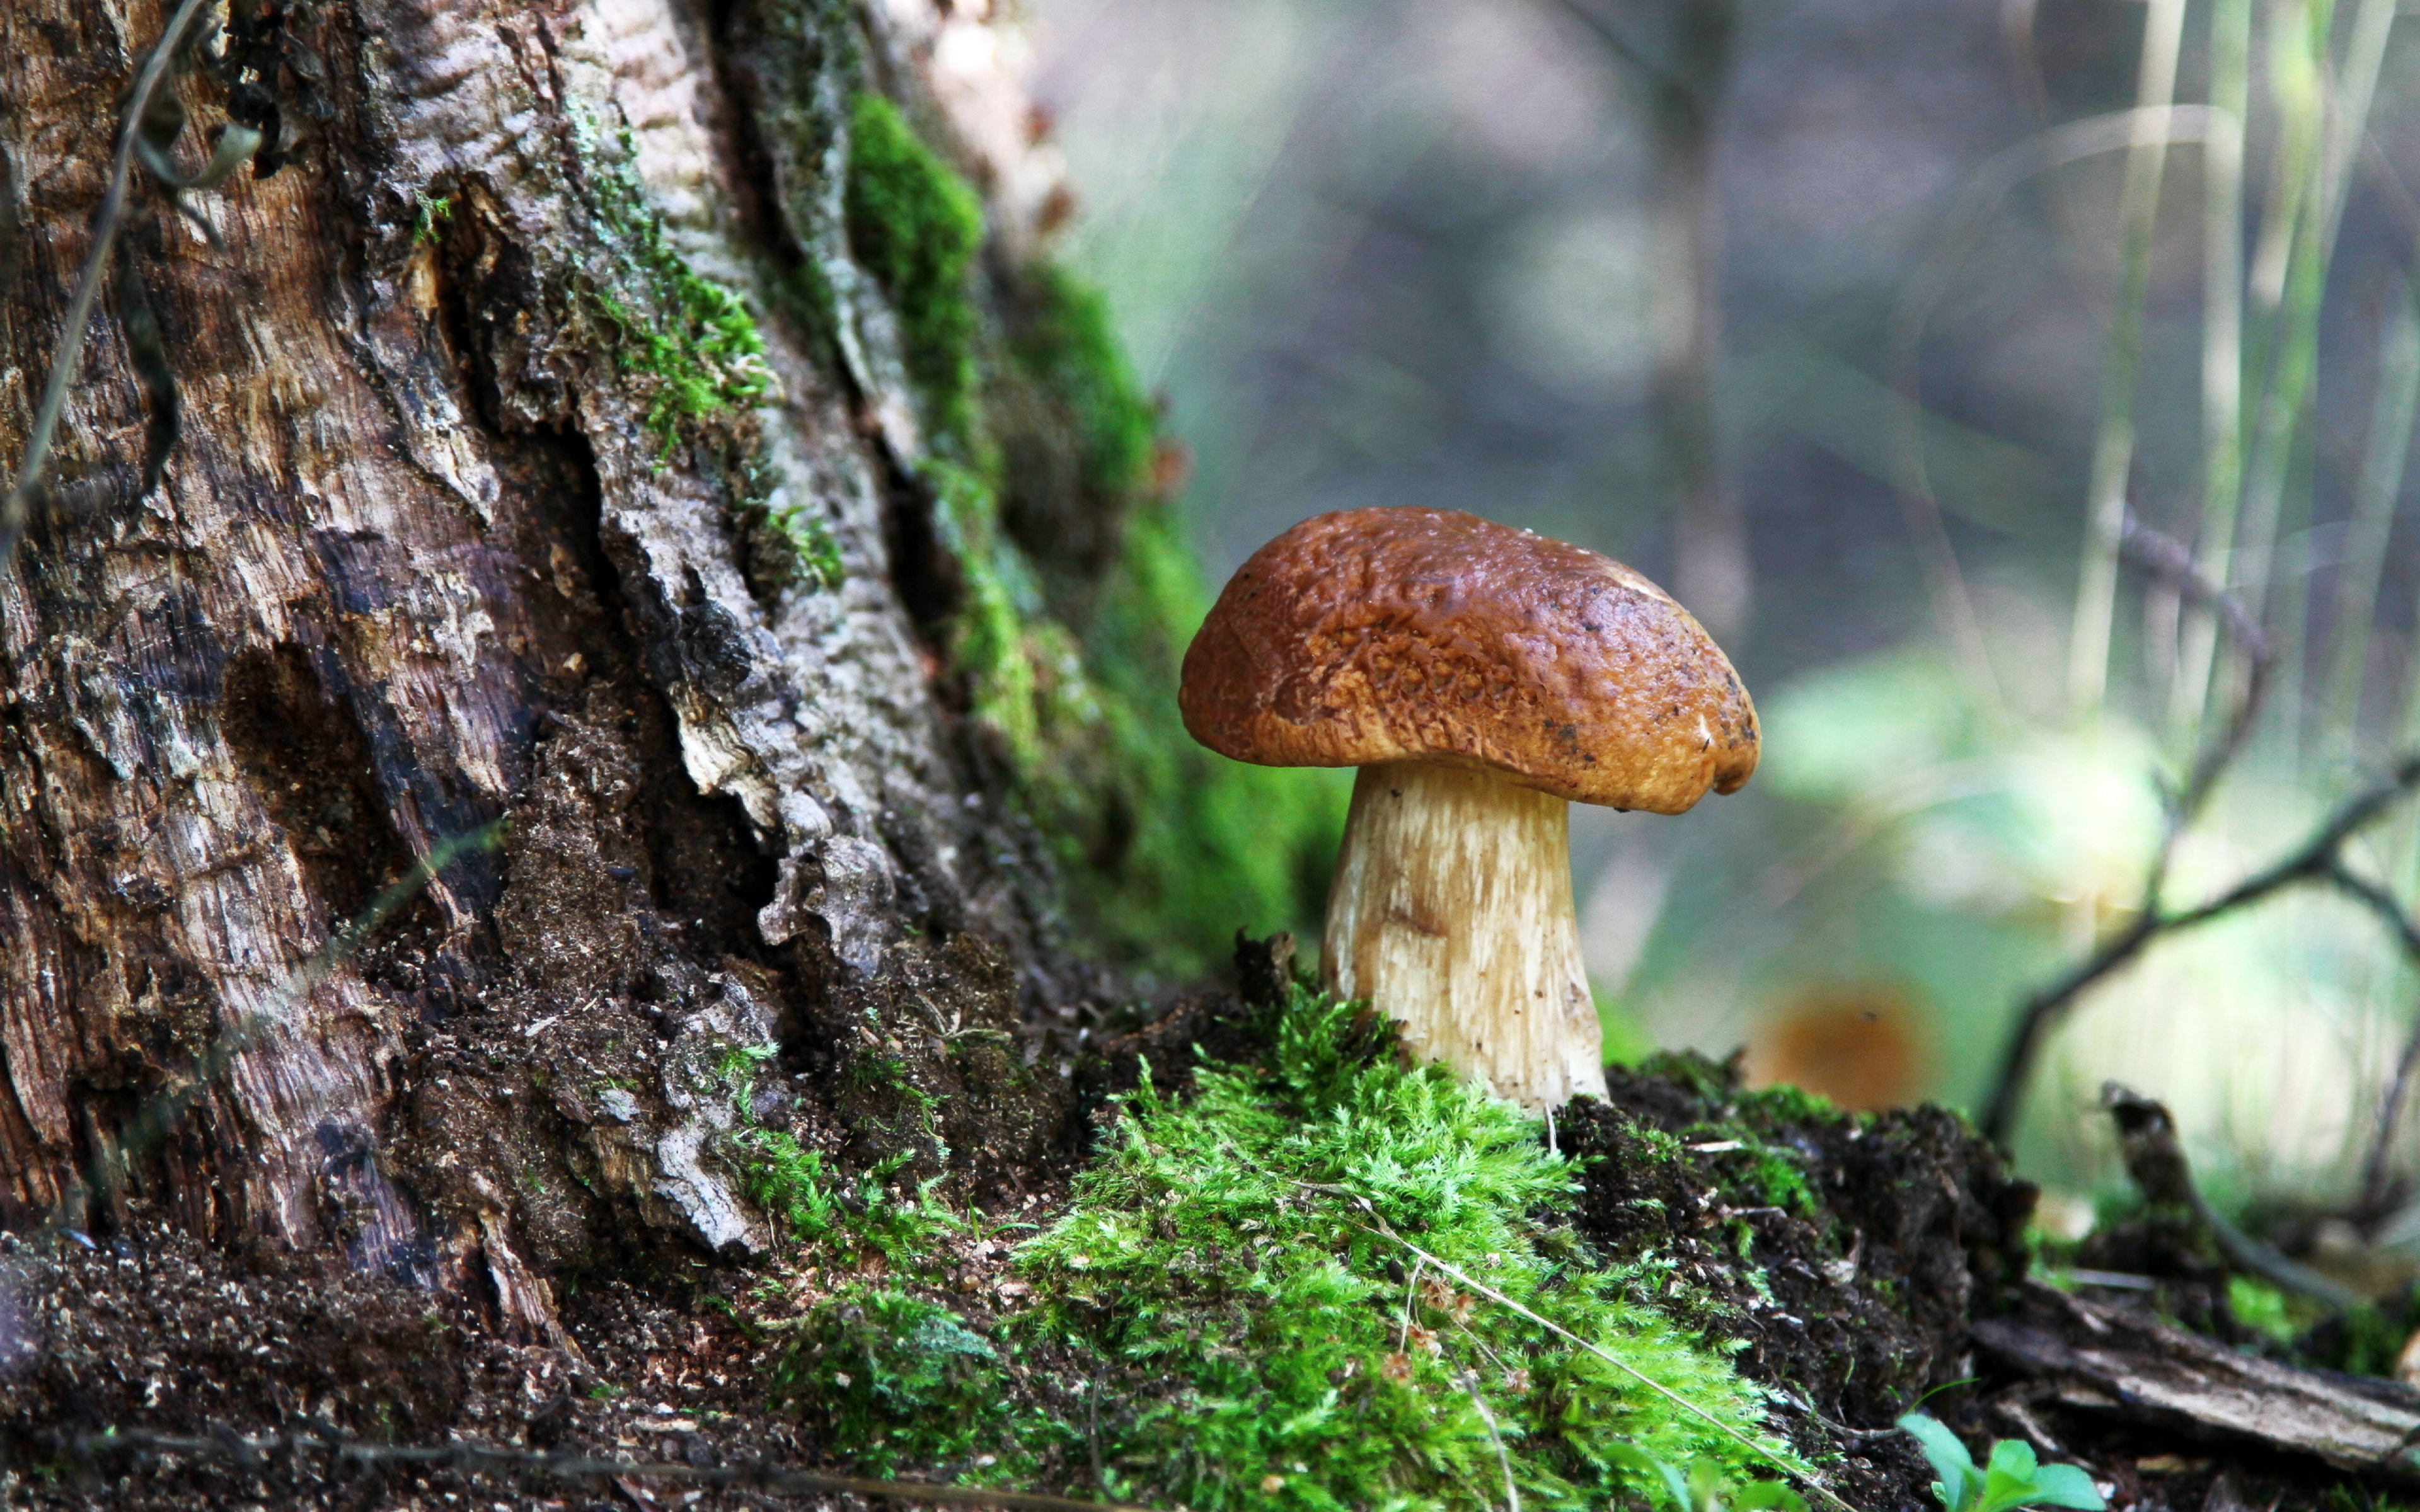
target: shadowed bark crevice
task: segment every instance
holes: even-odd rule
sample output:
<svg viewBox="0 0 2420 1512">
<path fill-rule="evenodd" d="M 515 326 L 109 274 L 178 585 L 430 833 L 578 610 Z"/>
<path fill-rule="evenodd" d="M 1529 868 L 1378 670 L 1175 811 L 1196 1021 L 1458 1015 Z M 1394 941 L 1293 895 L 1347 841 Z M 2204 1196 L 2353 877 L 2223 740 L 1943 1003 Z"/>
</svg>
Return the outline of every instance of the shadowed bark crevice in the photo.
<svg viewBox="0 0 2420 1512">
<path fill-rule="evenodd" d="M 309 650 L 289 643 L 240 651 L 225 669 L 220 731 L 300 866 L 309 891 L 323 904 L 332 931 L 361 914 L 381 888 L 401 878 L 412 861 L 387 811 L 371 750 L 359 726 L 331 699 Z M 425 903 L 413 908 L 427 923 Z"/>
</svg>

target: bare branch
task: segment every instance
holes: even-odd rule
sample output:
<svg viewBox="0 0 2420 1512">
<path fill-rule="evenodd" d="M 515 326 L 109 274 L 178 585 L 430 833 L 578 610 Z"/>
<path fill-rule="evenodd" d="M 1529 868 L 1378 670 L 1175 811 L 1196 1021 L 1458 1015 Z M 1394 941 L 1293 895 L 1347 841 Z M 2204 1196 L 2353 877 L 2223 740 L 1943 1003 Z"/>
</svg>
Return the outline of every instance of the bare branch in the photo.
<svg viewBox="0 0 2420 1512">
<path fill-rule="evenodd" d="M 2177 843 L 2201 812 L 2224 773 L 2242 749 L 2265 700 L 2272 653 L 2266 633 L 2235 594 L 2205 576 L 2183 545 L 2142 524 L 2130 511 L 2121 529 L 2120 561 L 2210 612 L 2239 644 L 2249 671 L 2234 715 L 2197 754 L 2185 782 L 2170 797 L 2165 824 L 2146 875 L 2142 902 L 2133 920 L 2067 975 L 2025 1001 L 1993 1087 L 1982 1123 L 1986 1136 L 2005 1145 L 2011 1131 L 2026 1076 L 2050 1023 L 2088 988 L 2133 960 L 2160 932 L 2191 927 L 2216 914 L 2167 917 L 2163 913 L 2165 887 Z M 2308 875 L 2299 872 L 2278 878 L 2255 897 Z M 2253 899 L 2226 903 L 2228 910 Z"/>
<path fill-rule="evenodd" d="M 2341 805 L 2304 844 L 2221 895 L 2189 909 L 2169 913 L 2159 901 L 2166 856 L 2174 841 L 2164 844 L 2144 905 L 2128 924 L 2061 978 L 2030 997 L 2019 1011 L 2017 1026 L 2003 1056 L 1981 1122 L 1985 1135 L 2005 1146 L 2010 1134 L 2026 1076 L 2050 1025 L 2086 990 L 2136 958 L 2155 938 L 2192 930 L 2242 909 L 2291 886 L 2318 882 L 2346 887 L 2341 848 L 2354 835 L 2420 786 L 2420 755 L 2406 755 L 2386 779 Z"/>
</svg>

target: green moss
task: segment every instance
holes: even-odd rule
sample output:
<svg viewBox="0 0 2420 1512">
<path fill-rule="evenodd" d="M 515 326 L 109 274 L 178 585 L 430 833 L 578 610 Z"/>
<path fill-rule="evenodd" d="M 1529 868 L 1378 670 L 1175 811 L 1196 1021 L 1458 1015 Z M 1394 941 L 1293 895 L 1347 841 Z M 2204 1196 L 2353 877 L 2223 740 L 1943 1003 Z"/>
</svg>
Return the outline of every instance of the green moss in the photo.
<svg viewBox="0 0 2420 1512">
<path fill-rule="evenodd" d="M 996 493 L 988 479 L 973 469 L 937 457 L 921 470 L 936 494 L 936 516 L 943 539 L 960 564 L 964 589 L 951 637 L 952 661 L 969 680 L 970 714 L 1018 775 L 1032 780 L 1045 768 L 1045 724 L 1063 710 L 1045 706 L 1045 671 L 1057 659 L 1036 637 L 1060 628 L 1046 619 L 1023 556 L 999 535 Z M 1052 733 L 1070 735 L 1063 718 Z M 1076 725 L 1087 723 L 1078 709 Z"/>
<path fill-rule="evenodd" d="M 1600 1508 L 1619 1488 L 1644 1489 L 1646 1459 L 1759 1471 L 1805 1469 L 1765 1430 L 1761 1395 L 1636 1296 L 1637 1277 L 1601 1266 L 1561 1217 L 1575 1201 L 1574 1167 L 1545 1150 L 1534 1119 L 1435 1069 L 1405 1069 L 1364 1016 L 1322 997 L 1299 995 L 1272 1026 L 1273 1049 L 1259 1066 L 1204 1068 L 1191 1100 L 1172 1101 L 1147 1084 L 1125 1103 L 1111 1142 L 1077 1179 L 1068 1210 L 1014 1257 L 1030 1294 L 1006 1311 L 979 1320 L 941 1291 L 942 1277 L 892 1260 L 882 1281 L 848 1284 L 813 1310 L 773 1368 L 776 1389 L 817 1412 L 845 1452 L 876 1468 L 939 1464 L 1017 1482 L 1047 1463 L 1094 1469 L 1104 1495 L 1205 1508 L 1482 1508 L 1503 1498 L 1508 1466 L 1528 1505 Z M 1534 1313 L 1602 1350 L 1613 1363 L 1532 1319 Z M 827 1234 L 847 1222 L 809 1204 Z"/>
<path fill-rule="evenodd" d="M 823 1246 L 855 1260 L 876 1260 L 887 1267 L 910 1271 L 929 1265 L 944 1242 L 966 1231 L 968 1223 L 937 1196 L 938 1179 L 920 1183 L 913 1196 L 903 1196 L 886 1184 L 910 1162 L 912 1151 L 897 1153 L 848 1182 L 829 1168 L 819 1152 L 804 1149 L 790 1133 L 749 1124 L 727 1135 L 726 1151 L 742 1176 L 742 1191 L 776 1223 L 777 1236 L 786 1242 Z"/>
<path fill-rule="evenodd" d="M 1245 767 L 1195 746 L 1175 715 L 1178 661 L 1208 599 L 1173 510 L 1151 495 L 1157 416 L 1126 368 L 1101 297 L 1062 268 L 1037 263 L 1005 279 L 1003 322 L 987 326 L 976 300 L 974 262 L 984 238 L 981 201 L 882 96 L 853 94 L 845 215 L 849 253 L 889 299 L 932 442 L 916 471 L 935 499 L 939 530 L 959 566 L 962 588 L 948 632 L 950 658 L 983 741 L 1013 773 L 1017 799 L 1055 846 L 1080 926 L 1126 965 L 1171 977 L 1198 977 L 1223 959 L 1235 927 L 1313 929 L 1350 788 L 1345 775 Z M 1046 578 L 1020 540 L 1053 564 Z"/>
<path fill-rule="evenodd" d="M 1113 333 L 1104 296 L 1058 265 L 1044 263 L 1026 270 L 1021 312 L 1009 346 L 1016 363 L 1063 414 L 1073 445 L 1086 504 L 1115 511 L 1146 484 L 1156 445 L 1157 411 L 1140 393 Z"/>
<path fill-rule="evenodd" d="M 845 569 L 837 541 L 824 517 L 803 503 L 770 513 L 771 522 L 791 544 L 800 571 L 809 580 L 826 591 L 836 591 L 845 580 Z"/>
<path fill-rule="evenodd" d="M 959 566 L 962 590 L 948 632 L 950 658 L 983 741 L 1015 775 L 1016 797 L 1056 847 L 1080 926 L 1127 965 L 1174 978 L 1200 976 L 1223 958 L 1235 927 L 1313 929 L 1351 784 L 1343 773 L 1280 771 L 1234 764 L 1194 745 L 1175 715 L 1178 661 L 1209 600 L 1173 510 L 1150 496 L 1157 417 L 1124 363 L 1102 299 L 1065 270 L 1044 263 L 1014 274 L 1005 326 L 987 329 L 976 302 L 973 270 L 984 234 L 980 200 L 879 94 L 853 95 L 845 213 L 849 252 L 889 299 L 933 444 L 916 471 L 935 499 L 939 530 Z M 1078 538 L 1097 540 L 1106 555 L 1062 575 Z M 1047 581 L 1018 541 L 1037 535 L 1056 567 Z M 801 560 L 837 562 L 799 541 Z"/>
<path fill-rule="evenodd" d="M 696 272 L 671 244 L 666 226 L 632 166 L 637 149 L 627 129 L 617 131 L 612 151 L 605 148 L 593 121 L 574 111 L 575 139 L 591 190 L 591 208 L 612 255 L 591 273 L 588 297 L 613 330 L 613 350 L 618 368 L 638 389 L 646 405 L 645 423 L 665 455 L 700 424 L 752 409 L 774 395 L 775 384 L 756 321 L 738 293 Z"/>
<path fill-rule="evenodd" d="M 848 1285 L 810 1313 L 773 1379 L 777 1401 L 812 1404 L 833 1449 L 866 1470 L 888 1476 L 901 1469 L 969 1459 L 996 1435 L 1000 1356 L 992 1345 L 952 1308 L 892 1286 L 868 1282 Z"/>
<path fill-rule="evenodd" d="M 1763 1462 L 1730 1435 L 1761 1440 L 1758 1394 L 1652 1311 L 1627 1300 L 1621 1276 L 1595 1266 L 1570 1230 L 1548 1227 L 1575 1196 L 1573 1167 L 1544 1150 L 1534 1120 L 1435 1068 L 1409 1070 L 1373 1045 L 1349 1008 L 1301 995 L 1280 1022 L 1270 1064 L 1256 1071 L 1206 1071 L 1190 1103 L 1169 1103 L 1147 1087 L 1129 1103 L 1114 1147 L 1078 1180 L 1074 1211 L 1019 1253 L 1020 1265 L 1053 1300 L 1041 1315 L 1055 1338 L 1184 1383 L 1184 1389 L 1120 1427 L 1120 1460 L 1152 1468 L 1119 1489 L 1152 1489 L 1196 1506 L 1489 1505 L 1504 1493 L 1499 1444 L 1528 1503 L 1596 1506 L 1623 1477 L 1612 1450 L 1626 1443 L 1668 1463 L 1703 1456 L 1742 1467 Z M 1689 1402 L 1680 1410 L 1628 1373 L 1465 1284 L 1465 1275 L 1571 1331 Z"/>
<path fill-rule="evenodd" d="M 415 245 L 433 245 L 442 239 L 444 225 L 452 218 L 453 203 L 450 196 L 432 196 L 419 193 L 415 195 L 416 210 L 412 239 Z"/>
<path fill-rule="evenodd" d="M 1350 791 L 1349 773 L 1254 767 L 1221 758 L 1194 743 L 1176 714 L 1177 672 L 1184 644 L 1206 609 L 1207 595 L 1171 509 L 1153 503 L 1136 509 L 1092 619 L 1080 640 L 1051 614 L 1038 576 L 1001 527 L 997 491 L 976 469 L 933 459 L 922 471 L 936 493 L 944 539 L 962 566 L 963 596 L 951 633 L 952 661 L 967 680 L 970 717 L 1017 777 L 1017 795 L 1058 851 L 1073 903 L 1089 934 L 1129 964 L 1174 977 L 1199 977 L 1226 956 L 1235 929 L 1314 928 Z"/>
<path fill-rule="evenodd" d="M 1199 975 L 1225 958 L 1238 925 L 1260 932 L 1289 927 L 1314 936 L 1350 795 L 1351 774 L 1342 770 L 1269 768 L 1237 763 L 1204 749 L 1185 731 L 1175 704 L 1183 649 L 1207 611 L 1209 596 L 1174 510 L 1156 503 L 1139 510 L 1085 642 L 1111 715 L 1109 733 L 1119 773 L 1118 808 L 1108 817 L 1125 825 L 1122 847 L 1094 846 L 1095 865 L 1076 867 L 1073 884 L 1079 908 L 1097 932 L 1131 956 L 1176 976 Z"/>
<path fill-rule="evenodd" d="M 969 276 L 984 233 L 981 201 L 970 188 L 917 137 L 891 100 L 867 90 L 852 99 L 845 211 L 850 254 L 886 293 L 898 321 L 905 366 L 927 407 L 926 422 L 938 440 L 970 440 L 975 372 L 973 346 L 979 325 Z"/>
<path fill-rule="evenodd" d="M 1742 1117 L 1762 1125 L 1833 1121 L 1844 1117 L 1843 1111 L 1825 1095 L 1791 1085 L 1784 1084 L 1739 1095 L 1737 1105 Z"/>
<path fill-rule="evenodd" d="M 2228 1309 L 2238 1322 L 2279 1345 L 2291 1345 L 2301 1331 L 2286 1295 L 2275 1287 L 2253 1277 L 2240 1274 L 2228 1277 Z"/>
</svg>

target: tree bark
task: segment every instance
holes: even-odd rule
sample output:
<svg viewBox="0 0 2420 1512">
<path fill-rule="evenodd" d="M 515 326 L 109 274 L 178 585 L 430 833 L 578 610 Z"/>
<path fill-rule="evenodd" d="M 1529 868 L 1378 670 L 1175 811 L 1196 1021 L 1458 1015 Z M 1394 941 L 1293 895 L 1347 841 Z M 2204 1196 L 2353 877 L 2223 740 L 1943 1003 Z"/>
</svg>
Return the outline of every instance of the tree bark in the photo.
<svg viewBox="0 0 2420 1512">
<path fill-rule="evenodd" d="M 1065 951 L 1050 861 L 973 717 L 955 635 L 975 550 L 941 497 L 944 418 L 910 376 L 914 313 L 853 255 L 844 199 L 853 100 L 880 93 L 983 193 L 987 239 L 975 281 L 982 363 L 1065 193 L 1028 130 L 1011 32 L 969 0 L 240 0 L 174 86 L 200 124 L 273 111 L 271 172 L 185 201 L 217 227 L 217 250 L 154 189 L 127 240 L 181 390 L 184 431 L 158 490 L 142 493 L 145 401 L 116 308 L 99 320 L 62 428 L 53 499 L 0 577 L 0 1207 L 13 1226 L 51 1213 L 90 1228 L 150 1204 L 215 1242 L 318 1254 L 438 1287 L 491 1286 L 506 1320 L 550 1333 L 550 1281 L 647 1235 L 750 1248 L 765 1228 L 715 1146 L 777 1070 L 821 1092 L 796 1116 L 842 1145 L 873 1128 L 982 1181 L 1016 1183 L 1059 1135 L 1063 1027 L 1109 986 Z M 0 316 L 8 459 L 22 446 L 107 175 L 118 100 L 165 17 L 152 0 L 17 0 L 0 11 L 0 146 L 21 237 Z M 502 841 L 463 854 L 320 980 L 304 967 L 389 882 L 501 820 Z M 715 288 L 737 293 L 763 344 L 716 342 Z M 1062 517 L 1113 539 L 1116 507 L 1069 487 Z M 1098 554 L 1047 565 L 1079 586 L 1103 573 Z"/>
</svg>

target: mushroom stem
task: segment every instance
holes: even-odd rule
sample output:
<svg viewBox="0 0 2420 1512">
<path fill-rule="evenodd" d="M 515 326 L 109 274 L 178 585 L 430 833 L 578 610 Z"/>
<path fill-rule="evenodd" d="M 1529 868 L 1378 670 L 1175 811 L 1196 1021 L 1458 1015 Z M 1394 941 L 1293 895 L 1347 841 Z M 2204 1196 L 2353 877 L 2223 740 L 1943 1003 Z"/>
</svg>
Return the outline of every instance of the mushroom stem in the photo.
<svg viewBox="0 0 2420 1512">
<path fill-rule="evenodd" d="M 1437 1061 L 1534 1110 L 1550 1110 L 1577 1094 L 1605 1095 L 1601 1027 L 1580 958 L 1568 852 L 1568 802 L 1477 770 L 1404 761 L 1359 768 L 1326 921 L 1323 950 L 1327 985 L 1342 998 L 1364 998 L 1401 1024 L 1404 1047 L 1416 1061 Z"/>
</svg>

